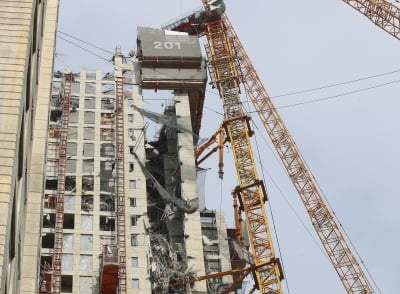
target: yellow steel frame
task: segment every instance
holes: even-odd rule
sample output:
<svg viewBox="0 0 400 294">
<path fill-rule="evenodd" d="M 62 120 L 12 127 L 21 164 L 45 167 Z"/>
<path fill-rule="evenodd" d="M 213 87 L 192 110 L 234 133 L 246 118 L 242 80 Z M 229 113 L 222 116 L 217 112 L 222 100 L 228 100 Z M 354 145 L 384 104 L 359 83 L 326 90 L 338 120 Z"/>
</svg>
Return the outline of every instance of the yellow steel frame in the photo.
<svg viewBox="0 0 400 294">
<path fill-rule="evenodd" d="M 228 139 L 231 143 L 234 157 L 239 184 L 237 191 L 246 217 L 251 247 L 254 258 L 254 263 L 257 268 L 255 272 L 257 287 L 261 293 L 278 294 L 282 293 L 281 279 L 283 275 L 280 270 L 279 260 L 275 256 L 271 235 L 265 210 L 264 202 L 266 198 L 265 191 L 262 181 L 259 182 L 250 141 L 250 130 L 248 124 L 247 118 L 244 114 L 240 100 L 239 78 L 236 68 L 235 57 L 227 37 L 226 30 L 223 22 L 209 25 L 206 33 L 208 41 L 207 52 L 210 63 L 212 67 L 214 77 L 213 77 L 223 103 L 225 119 L 224 125 Z M 265 262 L 269 262 L 263 266 L 257 267 Z"/>
<path fill-rule="evenodd" d="M 368 18 L 376 25 L 387 32 L 392 35 L 396 38 L 400 40 L 400 8 L 389 2 L 385 0 L 342 0 L 347 4 L 357 10 Z"/>
</svg>

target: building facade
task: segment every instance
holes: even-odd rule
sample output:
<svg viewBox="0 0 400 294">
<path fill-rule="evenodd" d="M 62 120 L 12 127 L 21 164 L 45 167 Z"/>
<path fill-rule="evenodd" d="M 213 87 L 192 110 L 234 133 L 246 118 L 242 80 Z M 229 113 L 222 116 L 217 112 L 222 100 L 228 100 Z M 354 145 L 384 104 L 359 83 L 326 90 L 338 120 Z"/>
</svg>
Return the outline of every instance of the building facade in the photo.
<svg viewBox="0 0 400 294">
<path fill-rule="evenodd" d="M 42 113 L 48 113 L 52 74 L 58 11 L 58 0 L 43 1 L 37 0 L 30 0 L 20 1 L 8 0 L 0 2 L 0 148 L 0 293 L 34 293 L 37 283 L 37 269 L 31 265 L 37 263 L 38 255 L 38 246 L 40 238 L 40 222 L 43 181 L 43 165 L 45 157 L 48 118 Z"/>
<path fill-rule="evenodd" d="M 3 96 L 0 100 L 0 236 L 0 293 L 171 293 L 218 293 L 222 287 L 227 287 L 232 279 L 228 277 L 170 287 L 171 283 L 230 269 L 226 228 L 223 222 L 217 225 L 202 224 L 202 219 L 209 219 L 209 214 L 200 213 L 194 147 L 199 138 L 206 81 L 205 68 L 197 38 L 148 28 L 138 28 L 138 48 L 136 56 L 125 57 L 118 51 L 114 57 L 114 73 L 56 72 L 53 77 L 53 64 L 58 8 L 58 1 L 9 1 L 0 3 L 0 37 L 2 41 L 0 48 L 0 88 Z M 171 95 L 163 113 L 159 114 L 144 110 L 142 89 L 163 90 Z M 158 134 L 151 140 L 147 138 L 145 116 L 159 124 Z"/>
</svg>

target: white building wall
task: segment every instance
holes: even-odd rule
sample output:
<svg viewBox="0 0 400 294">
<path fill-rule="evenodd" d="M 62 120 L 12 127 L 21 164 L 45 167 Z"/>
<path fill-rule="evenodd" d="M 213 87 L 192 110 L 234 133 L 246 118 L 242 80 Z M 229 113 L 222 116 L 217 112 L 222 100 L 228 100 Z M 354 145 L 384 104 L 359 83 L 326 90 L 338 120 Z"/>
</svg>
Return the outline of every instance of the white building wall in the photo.
<svg viewBox="0 0 400 294">
<path fill-rule="evenodd" d="M 0 91 L 1 95 L 0 104 L 0 260 L 0 293 L 23 293 L 27 288 L 29 293 L 34 293 L 37 279 L 37 268 L 30 266 L 37 262 L 40 229 L 39 220 L 43 169 L 44 147 L 47 125 L 42 113 L 47 113 L 52 70 L 58 7 L 58 0 L 39 1 L 29 0 L 22 1 L 12 0 L 0 1 Z M 29 264 L 29 269 L 23 266 Z"/>
</svg>

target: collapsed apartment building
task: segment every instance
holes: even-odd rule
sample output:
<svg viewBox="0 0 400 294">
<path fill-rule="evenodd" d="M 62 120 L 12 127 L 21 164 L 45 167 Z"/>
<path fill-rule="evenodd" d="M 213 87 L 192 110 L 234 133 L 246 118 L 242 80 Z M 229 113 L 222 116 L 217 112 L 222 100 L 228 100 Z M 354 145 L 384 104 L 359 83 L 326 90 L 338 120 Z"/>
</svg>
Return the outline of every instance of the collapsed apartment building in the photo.
<svg viewBox="0 0 400 294">
<path fill-rule="evenodd" d="M 197 38 L 185 34 L 148 28 L 138 28 L 137 52 L 126 58 L 117 50 L 113 58 L 115 69 L 113 73 L 57 72 L 54 77 L 50 111 L 43 210 L 38 293 L 218 293 L 229 288 L 233 281 L 232 275 L 218 276 L 200 281 L 199 277 L 244 267 L 248 261 L 244 250 L 234 240 L 234 230 L 227 230 L 223 212 L 205 209 L 203 196 L 198 191 L 198 174 L 203 172 L 196 164 L 193 150 L 198 142 L 207 77 L 206 68 Z M 171 94 L 163 113 L 155 113 L 143 107 L 143 88 Z M 158 124 L 158 132 L 150 136 L 146 133 L 145 118 Z M 239 292 L 240 285 L 231 292 Z"/>
</svg>

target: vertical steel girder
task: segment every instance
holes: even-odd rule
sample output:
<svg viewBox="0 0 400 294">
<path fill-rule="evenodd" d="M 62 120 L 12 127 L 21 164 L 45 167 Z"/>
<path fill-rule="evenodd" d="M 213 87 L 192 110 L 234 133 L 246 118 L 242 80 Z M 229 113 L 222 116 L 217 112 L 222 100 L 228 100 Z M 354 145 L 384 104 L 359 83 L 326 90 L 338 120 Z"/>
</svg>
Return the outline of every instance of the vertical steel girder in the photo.
<svg viewBox="0 0 400 294">
<path fill-rule="evenodd" d="M 234 157 L 239 184 L 238 192 L 247 221 L 247 225 L 253 254 L 255 267 L 272 259 L 274 261 L 258 268 L 255 270 L 256 282 L 261 293 L 266 294 L 278 294 L 282 293 L 281 279 L 282 275 L 280 271 L 279 260 L 275 258 L 274 250 L 264 204 L 266 197 L 262 182 L 258 180 L 257 173 L 250 141 L 250 132 L 246 118 L 243 114 L 243 110 L 240 100 L 239 80 L 235 62 L 235 57 L 227 37 L 224 23 L 220 22 L 209 26 L 206 34 L 208 41 L 207 52 L 210 63 L 214 81 L 218 89 L 223 102 L 225 121 L 225 127 L 228 139 L 231 143 Z"/>
<path fill-rule="evenodd" d="M 312 223 L 322 243 L 324 248 L 340 278 L 347 292 L 347 293 L 370 294 L 374 292 L 352 251 L 348 245 L 344 235 L 333 213 L 326 205 L 323 196 L 289 132 L 283 122 L 271 100 L 230 22 L 225 14 L 223 20 L 227 29 L 227 34 L 230 43 L 235 52 L 237 58 L 236 63 L 240 71 L 240 78 L 244 85 L 246 92 L 250 98 L 266 130 L 286 169 L 302 201 L 306 208 Z"/>
<path fill-rule="evenodd" d="M 385 0 L 342 0 L 347 4 L 366 16 L 368 18 L 376 25 L 396 38 L 400 40 L 400 8 L 389 2 Z"/>
</svg>

